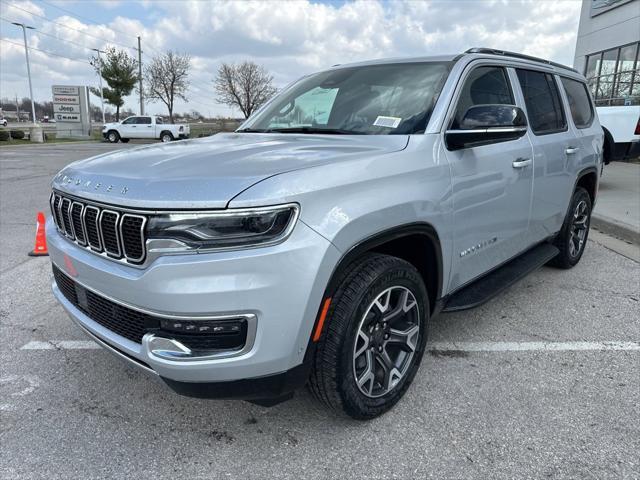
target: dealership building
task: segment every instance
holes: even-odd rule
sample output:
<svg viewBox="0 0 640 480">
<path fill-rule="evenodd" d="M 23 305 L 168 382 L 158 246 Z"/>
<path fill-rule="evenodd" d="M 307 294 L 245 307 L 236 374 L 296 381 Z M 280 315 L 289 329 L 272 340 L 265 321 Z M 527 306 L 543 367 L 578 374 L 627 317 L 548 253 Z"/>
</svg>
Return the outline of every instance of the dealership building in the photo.
<svg viewBox="0 0 640 480">
<path fill-rule="evenodd" d="M 588 81 L 597 106 L 640 105 L 640 0 L 583 0 L 574 63 L 574 68 L 584 74 Z"/>
</svg>

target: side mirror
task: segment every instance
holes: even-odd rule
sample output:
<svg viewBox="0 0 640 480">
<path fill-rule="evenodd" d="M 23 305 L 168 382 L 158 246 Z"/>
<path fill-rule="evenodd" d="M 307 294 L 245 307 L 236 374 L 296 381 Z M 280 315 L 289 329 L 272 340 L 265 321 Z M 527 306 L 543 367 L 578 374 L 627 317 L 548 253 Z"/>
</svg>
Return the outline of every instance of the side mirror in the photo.
<svg viewBox="0 0 640 480">
<path fill-rule="evenodd" d="M 469 108 L 460 122 L 457 128 L 445 131 L 445 140 L 449 150 L 456 150 L 512 140 L 522 137 L 527 132 L 527 122 L 523 111 L 518 107 L 510 105 L 477 105 Z"/>
</svg>

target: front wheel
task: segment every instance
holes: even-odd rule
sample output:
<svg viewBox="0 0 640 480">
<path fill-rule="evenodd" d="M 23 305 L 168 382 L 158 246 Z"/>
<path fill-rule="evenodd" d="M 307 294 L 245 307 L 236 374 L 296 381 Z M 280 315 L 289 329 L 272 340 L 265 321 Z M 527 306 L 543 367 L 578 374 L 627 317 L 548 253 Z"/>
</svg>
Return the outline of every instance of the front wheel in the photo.
<svg viewBox="0 0 640 480">
<path fill-rule="evenodd" d="M 333 296 L 322 333 L 315 352 L 309 386 L 315 397 L 331 408 L 356 419 L 370 419 L 380 415 L 392 408 L 402 397 L 411 383 L 418 369 L 426 345 L 426 331 L 429 314 L 427 291 L 419 273 L 409 262 L 387 255 L 369 254 L 352 266 L 350 273 L 345 277 Z"/>
<path fill-rule="evenodd" d="M 568 211 L 561 230 L 556 238 L 555 244 L 561 252 L 556 257 L 549 262 L 550 265 L 565 269 L 568 269 L 576 265 L 580 260 L 585 248 L 589 232 L 592 204 L 591 199 L 587 191 L 581 187 L 577 187 L 572 197 Z"/>
<path fill-rule="evenodd" d="M 109 131 L 107 135 L 107 140 L 111 143 L 116 143 L 119 141 L 120 137 L 117 131 L 113 130 L 111 131 Z"/>
</svg>

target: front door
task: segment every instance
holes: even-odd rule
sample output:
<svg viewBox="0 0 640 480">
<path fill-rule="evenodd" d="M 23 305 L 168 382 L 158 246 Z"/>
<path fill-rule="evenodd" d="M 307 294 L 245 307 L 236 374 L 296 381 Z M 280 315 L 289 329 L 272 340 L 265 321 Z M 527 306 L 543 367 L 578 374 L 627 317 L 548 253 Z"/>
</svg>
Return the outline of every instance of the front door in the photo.
<svg viewBox="0 0 640 480">
<path fill-rule="evenodd" d="M 456 272 L 451 278 L 449 290 L 455 289 L 497 266 L 526 249 L 528 245 L 527 234 L 530 215 L 533 171 L 531 142 L 526 135 L 515 140 L 445 152 L 451 167 L 454 225 L 452 271 Z M 454 112 L 447 127 L 455 127 L 470 106 L 487 104 L 503 104 L 520 106 L 515 100 L 509 73 L 505 67 L 484 65 L 475 67 L 468 71 L 457 96 Z"/>
</svg>

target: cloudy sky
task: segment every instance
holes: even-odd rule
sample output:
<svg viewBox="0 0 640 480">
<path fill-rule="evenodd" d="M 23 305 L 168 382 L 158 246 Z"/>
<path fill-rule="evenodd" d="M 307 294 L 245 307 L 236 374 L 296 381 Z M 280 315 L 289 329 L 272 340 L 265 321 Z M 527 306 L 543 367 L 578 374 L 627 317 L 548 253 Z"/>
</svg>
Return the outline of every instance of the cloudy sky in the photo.
<svg viewBox="0 0 640 480">
<path fill-rule="evenodd" d="M 21 28 L 10 24 L 15 21 L 27 23 L 36 29 L 28 32 L 34 93 L 37 100 L 50 100 L 52 84 L 97 85 L 97 78 L 88 61 L 92 48 L 104 49 L 108 44 L 127 49 L 133 56 L 138 34 L 142 37 L 143 63 L 166 49 L 189 53 L 192 59 L 190 102 L 178 104 L 178 111 L 197 110 L 208 116 L 238 114 L 216 103 L 211 82 L 220 63 L 250 59 L 264 65 L 273 75 L 277 86 L 283 86 L 303 75 L 335 64 L 377 58 L 460 52 L 473 46 L 484 46 L 527 53 L 572 65 L 580 10 L 580 0 L 430 0 L 406 2 L 373 0 L 339 1 L 302 0 L 266 1 L 142 0 L 138 1 L 0 0 L 0 97 L 29 96 Z M 165 113 L 162 104 L 150 104 L 147 109 L 152 113 Z M 126 106 L 136 110 L 137 97 L 127 97 Z"/>
</svg>

